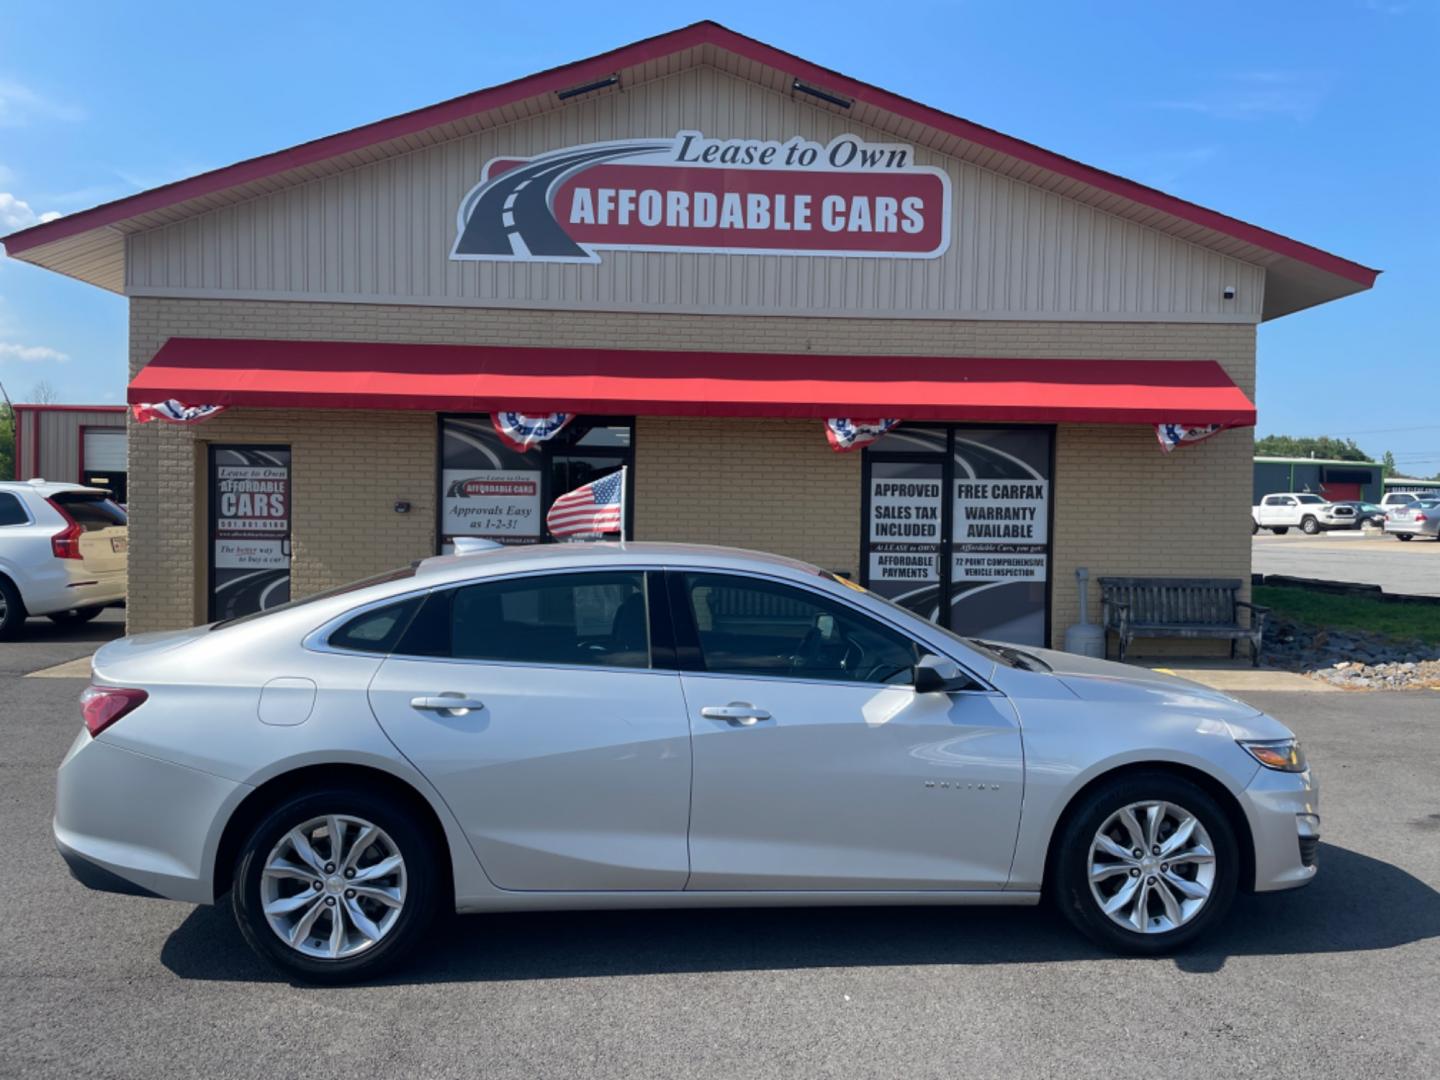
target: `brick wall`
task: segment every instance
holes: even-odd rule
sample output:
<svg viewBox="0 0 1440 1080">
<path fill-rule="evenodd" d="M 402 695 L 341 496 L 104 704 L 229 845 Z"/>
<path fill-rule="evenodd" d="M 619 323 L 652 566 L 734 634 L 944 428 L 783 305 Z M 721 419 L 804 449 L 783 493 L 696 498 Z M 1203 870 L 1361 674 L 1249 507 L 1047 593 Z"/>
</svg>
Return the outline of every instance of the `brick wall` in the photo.
<svg viewBox="0 0 1440 1080">
<path fill-rule="evenodd" d="M 661 315 L 318 303 L 135 298 L 131 303 L 131 372 L 137 371 L 170 336 L 626 347 L 653 349 L 1089 358 L 1215 359 L 1253 397 L 1255 327 L 1229 324 L 955 321 Z M 205 442 L 283 441 L 294 447 L 294 593 L 303 595 L 432 551 L 435 497 L 435 420 L 432 414 L 235 409 L 194 428 L 131 424 L 130 502 L 132 513 L 131 632 L 188 624 L 204 617 L 203 468 Z M 1249 577 L 1249 540 L 1242 523 L 1250 499 L 1252 438 L 1249 430 L 1227 432 L 1208 442 L 1164 456 L 1150 429 L 1068 425 L 1058 431 L 1053 622 L 1057 639 L 1078 616 L 1073 570 L 1083 564 L 1096 576 L 1108 573 L 1191 573 Z M 640 418 L 637 423 L 637 537 L 742 544 L 799 556 L 837 570 L 859 570 L 860 455 L 832 453 L 816 421 Z M 392 513 L 396 498 L 413 502 L 409 516 Z"/>
</svg>

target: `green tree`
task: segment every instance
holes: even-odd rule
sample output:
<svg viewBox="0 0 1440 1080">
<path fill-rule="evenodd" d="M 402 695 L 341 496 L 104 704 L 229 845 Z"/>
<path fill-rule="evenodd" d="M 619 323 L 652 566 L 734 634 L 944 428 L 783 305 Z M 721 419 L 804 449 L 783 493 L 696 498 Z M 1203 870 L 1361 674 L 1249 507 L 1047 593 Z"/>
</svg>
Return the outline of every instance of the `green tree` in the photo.
<svg viewBox="0 0 1440 1080">
<path fill-rule="evenodd" d="M 1298 437 L 1283 435 L 1269 435 L 1255 442 L 1255 453 L 1259 456 L 1306 458 L 1313 457 L 1317 459 L 1353 461 L 1371 461 L 1370 456 L 1350 439 L 1340 439 L 1329 436 L 1309 437 Z"/>
<path fill-rule="evenodd" d="M 1390 477 L 1396 474 L 1398 470 L 1396 461 L 1392 451 L 1386 450 L 1382 459 L 1382 479 Z"/>
<path fill-rule="evenodd" d="M 14 418 L 9 406 L 5 402 L 0 402 L 0 480 L 14 479 Z"/>
</svg>

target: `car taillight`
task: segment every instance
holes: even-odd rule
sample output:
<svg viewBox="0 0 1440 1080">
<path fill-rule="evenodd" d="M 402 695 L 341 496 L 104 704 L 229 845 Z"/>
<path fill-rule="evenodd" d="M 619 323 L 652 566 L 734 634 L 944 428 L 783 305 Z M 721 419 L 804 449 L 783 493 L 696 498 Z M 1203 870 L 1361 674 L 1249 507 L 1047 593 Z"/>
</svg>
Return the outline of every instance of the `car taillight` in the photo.
<svg viewBox="0 0 1440 1080">
<path fill-rule="evenodd" d="M 148 696 L 144 690 L 92 685 L 82 692 L 80 699 L 81 711 L 85 726 L 93 738 L 144 702 Z"/>
<path fill-rule="evenodd" d="M 85 531 L 64 508 L 52 499 L 45 500 L 67 521 L 66 527 L 52 537 L 52 550 L 55 557 L 62 559 L 83 559 L 80 549 L 80 540 Z"/>
<path fill-rule="evenodd" d="M 1422 512 L 1417 512 L 1413 519 L 1416 522 L 1423 522 L 1427 520 L 1426 515 Z"/>
</svg>

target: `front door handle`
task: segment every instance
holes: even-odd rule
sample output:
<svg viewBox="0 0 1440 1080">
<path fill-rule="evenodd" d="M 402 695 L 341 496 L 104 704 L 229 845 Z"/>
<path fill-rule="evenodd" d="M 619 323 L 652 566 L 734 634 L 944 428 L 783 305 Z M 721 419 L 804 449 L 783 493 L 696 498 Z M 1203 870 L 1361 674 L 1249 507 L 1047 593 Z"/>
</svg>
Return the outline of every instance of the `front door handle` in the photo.
<svg viewBox="0 0 1440 1080">
<path fill-rule="evenodd" d="M 700 714 L 703 718 L 728 722 L 733 726 L 752 726 L 759 721 L 771 719 L 771 713 L 744 702 L 733 702 L 724 706 L 709 706 L 700 708 Z"/>
<path fill-rule="evenodd" d="M 443 692 L 437 695 L 413 697 L 410 702 L 412 708 L 423 711 L 430 711 L 450 716 L 464 716 L 474 710 L 484 709 L 484 703 L 457 692 Z"/>
</svg>

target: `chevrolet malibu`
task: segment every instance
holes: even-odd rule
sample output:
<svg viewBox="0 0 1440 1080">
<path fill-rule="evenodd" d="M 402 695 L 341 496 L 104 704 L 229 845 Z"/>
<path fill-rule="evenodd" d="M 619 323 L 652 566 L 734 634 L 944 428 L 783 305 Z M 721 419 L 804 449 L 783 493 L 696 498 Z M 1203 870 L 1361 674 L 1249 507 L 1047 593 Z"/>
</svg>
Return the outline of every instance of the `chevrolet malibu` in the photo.
<svg viewBox="0 0 1440 1080">
<path fill-rule="evenodd" d="M 81 703 L 84 725 L 59 769 L 54 839 L 76 878 L 93 887 L 207 904 L 227 896 L 242 934 L 259 954 L 297 977 L 327 983 L 365 978 L 412 954 L 439 912 L 804 904 L 1034 904 L 1048 894 L 1077 928 L 1112 950 L 1149 955 L 1182 947 L 1221 922 L 1236 891 L 1300 887 L 1314 877 L 1319 825 L 1316 784 L 1294 735 L 1274 719 L 1224 695 L 1167 675 L 1061 653 L 960 637 L 813 565 L 724 548 L 635 543 L 513 547 L 438 558 L 261 613 L 194 629 L 132 636 L 101 648 Z"/>
</svg>

